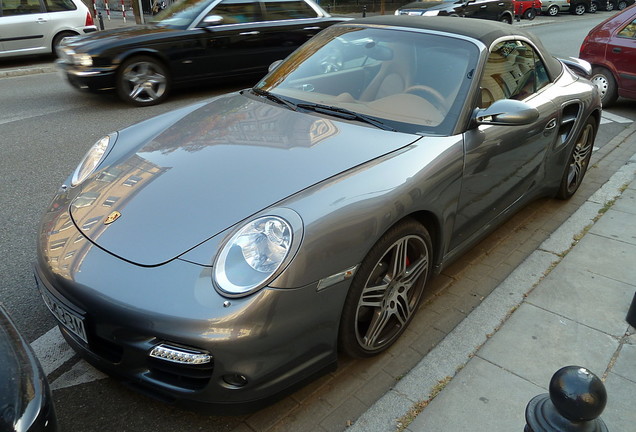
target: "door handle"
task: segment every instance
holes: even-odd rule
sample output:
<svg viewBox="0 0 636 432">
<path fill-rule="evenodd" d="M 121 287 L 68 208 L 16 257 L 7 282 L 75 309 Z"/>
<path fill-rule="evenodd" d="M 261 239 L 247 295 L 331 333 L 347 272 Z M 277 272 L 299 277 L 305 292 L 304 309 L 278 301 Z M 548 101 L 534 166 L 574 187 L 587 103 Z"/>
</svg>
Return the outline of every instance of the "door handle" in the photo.
<svg viewBox="0 0 636 432">
<path fill-rule="evenodd" d="M 614 47 L 612 50 L 613 53 L 621 53 L 622 51 L 622 49 L 618 47 Z"/>
<path fill-rule="evenodd" d="M 38 18 L 36 22 L 39 23 L 45 23 L 49 20 L 42 18 Z"/>
<path fill-rule="evenodd" d="M 259 31 L 251 31 L 249 32 L 242 32 L 238 34 L 240 35 L 256 35 L 260 33 Z"/>
<path fill-rule="evenodd" d="M 480 6 L 481 9 L 483 9 L 487 8 L 487 5 L 484 5 Z"/>
<path fill-rule="evenodd" d="M 554 119 L 549 120 L 545 127 L 545 130 L 550 130 L 554 129 L 557 125 L 557 121 L 556 118 L 552 118 Z"/>
<path fill-rule="evenodd" d="M 313 26 L 311 27 L 306 27 L 302 29 L 304 30 L 319 30 L 322 28 L 318 26 Z"/>
</svg>

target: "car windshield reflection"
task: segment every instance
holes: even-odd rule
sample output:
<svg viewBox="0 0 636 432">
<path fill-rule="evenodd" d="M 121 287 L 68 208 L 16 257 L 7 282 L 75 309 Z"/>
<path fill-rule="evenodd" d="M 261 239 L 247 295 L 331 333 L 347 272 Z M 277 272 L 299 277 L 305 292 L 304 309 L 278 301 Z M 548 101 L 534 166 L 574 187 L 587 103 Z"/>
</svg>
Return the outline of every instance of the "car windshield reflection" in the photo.
<svg viewBox="0 0 636 432">
<path fill-rule="evenodd" d="M 192 22 L 192 21 L 200 15 L 202 11 L 210 5 L 209 0 L 182 0 L 173 4 L 158 14 L 149 21 L 152 24 L 168 27 L 181 28 L 186 29 Z"/>
<path fill-rule="evenodd" d="M 375 28 L 363 28 L 352 25 L 329 28 L 300 48 L 256 85 L 255 89 L 268 92 L 302 107 L 319 105 L 356 113 L 375 119 L 397 131 L 440 135 L 448 134 L 453 130 L 470 85 L 479 53 L 477 46 L 462 39 L 414 31 L 398 32 Z M 321 114 L 330 115 L 326 110 L 320 110 Z"/>
</svg>

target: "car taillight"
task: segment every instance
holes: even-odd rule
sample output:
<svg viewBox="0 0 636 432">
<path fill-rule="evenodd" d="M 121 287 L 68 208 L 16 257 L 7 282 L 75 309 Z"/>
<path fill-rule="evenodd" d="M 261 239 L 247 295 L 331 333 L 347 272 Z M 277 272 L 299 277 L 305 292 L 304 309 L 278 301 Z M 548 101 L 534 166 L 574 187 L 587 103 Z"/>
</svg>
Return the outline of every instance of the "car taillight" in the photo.
<svg viewBox="0 0 636 432">
<path fill-rule="evenodd" d="M 94 25 L 94 21 L 89 11 L 86 15 L 85 26 L 90 26 Z"/>
</svg>

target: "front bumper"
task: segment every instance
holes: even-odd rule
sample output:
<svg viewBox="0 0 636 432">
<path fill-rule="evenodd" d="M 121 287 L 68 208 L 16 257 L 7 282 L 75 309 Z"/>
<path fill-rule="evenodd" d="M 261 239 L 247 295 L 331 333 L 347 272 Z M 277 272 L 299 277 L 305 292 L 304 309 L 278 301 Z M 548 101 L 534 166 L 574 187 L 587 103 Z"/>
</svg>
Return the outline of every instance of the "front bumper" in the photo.
<svg viewBox="0 0 636 432">
<path fill-rule="evenodd" d="M 98 68 L 82 69 L 64 60 L 57 60 L 56 65 L 62 76 L 74 87 L 81 90 L 88 90 L 92 91 L 109 90 L 115 88 L 116 84 L 116 70 L 113 68 Z"/>
<path fill-rule="evenodd" d="M 168 402 L 177 402 L 195 408 L 202 404 L 236 405 L 238 412 L 253 409 L 335 365 L 339 319 L 348 280 L 318 293 L 315 284 L 297 289 L 265 289 L 244 298 L 230 300 L 219 295 L 212 286 L 211 268 L 176 259 L 158 267 L 143 267 L 128 263 L 95 246 L 72 224 L 66 210 L 51 210 L 45 217 L 41 230 L 35 274 L 38 286 L 84 320 L 88 343 L 84 341 L 60 324 L 63 335 L 79 354 L 96 367 L 123 380 L 134 388 Z M 160 343 L 210 353 L 213 362 L 201 365 L 183 365 L 149 357 L 150 351 Z M 234 377 L 244 377 L 246 384 L 236 386 Z"/>
</svg>

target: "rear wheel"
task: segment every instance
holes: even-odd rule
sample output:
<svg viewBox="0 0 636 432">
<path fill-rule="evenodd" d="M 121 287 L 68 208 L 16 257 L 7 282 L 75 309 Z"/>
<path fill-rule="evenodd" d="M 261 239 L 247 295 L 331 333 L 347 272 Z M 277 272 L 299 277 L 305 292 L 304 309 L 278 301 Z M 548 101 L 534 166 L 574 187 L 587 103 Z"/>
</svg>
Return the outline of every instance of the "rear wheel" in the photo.
<svg viewBox="0 0 636 432">
<path fill-rule="evenodd" d="M 593 148 L 595 137 L 595 123 L 592 118 L 588 118 L 576 141 L 571 154 L 563 177 L 557 194 L 557 198 L 562 199 L 570 199 L 578 189 L 584 177 L 589 164 Z"/>
<path fill-rule="evenodd" d="M 598 88 L 601 96 L 601 100 L 603 107 L 607 107 L 615 103 L 618 97 L 617 86 L 613 74 L 608 69 L 601 67 L 594 67 L 593 70 L 591 80 Z"/>
<path fill-rule="evenodd" d="M 618 5 L 617 5 L 619 10 L 622 10 L 626 8 L 627 6 L 627 2 L 623 0 L 619 0 Z"/>
<path fill-rule="evenodd" d="M 163 101 L 167 96 L 169 90 L 170 84 L 168 72 L 166 68 L 161 62 L 150 56 L 137 56 L 127 60 L 120 66 L 117 76 L 117 92 L 120 98 L 126 102 L 136 106 L 148 106 L 157 104 Z"/>
<path fill-rule="evenodd" d="M 606 11 L 613 11 L 615 8 L 615 6 L 613 2 L 608 0 L 606 6 Z"/>
<path fill-rule="evenodd" d="M 559 12 L 559 10 L 558 6 L 554 5 L 553 5 L 548 8 L 547 13 L 550 16 L 557 16 Z"/>
<path fill-rule="evenodd" d="M 524 19 L 531 20 L 533 20 L 536 16 L 536 12 L 534 8 L 530 8 L 526 10 L 523 15 Z"/>
<path fill-rule="evenodd" d="M 353 280 L 344 305 L 339 334 L 340 350 L 353 357 L 369 357 L 384 351 L 395 342 L 404 331 L 416 312 L 432 268 L 432 245 L 430 235 L 424 226 L 412 219 L 408 219 L 388 230 L 376 243 L 362 262 Z"/>
<path fill-rule="evenodd" d="M 591 13 L 596 13 L 598 9 L 598 4 L 595 2 L 591 2 L 588 12 Z"/>
<path fill-rule="evenodd" d="M 64 38 L 69 37 L 77 36 L 77 33 L 66 31 L 67 32 L 62 32 L 58 34 L 53 38 L 51 47 L 52 49 L 52 53 L 57 56 L 57 49 L 60 44 Z"/>
<path fill-rule="evenodd" d="M 500 22 L 506 23 L 508 24 L 512 24 L 513 21 L 512 16 L 505 14 L 500 17 Z"/>
</svg>

